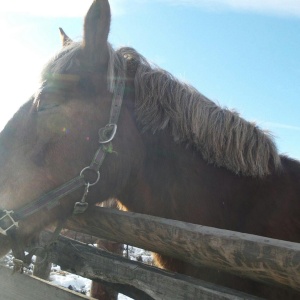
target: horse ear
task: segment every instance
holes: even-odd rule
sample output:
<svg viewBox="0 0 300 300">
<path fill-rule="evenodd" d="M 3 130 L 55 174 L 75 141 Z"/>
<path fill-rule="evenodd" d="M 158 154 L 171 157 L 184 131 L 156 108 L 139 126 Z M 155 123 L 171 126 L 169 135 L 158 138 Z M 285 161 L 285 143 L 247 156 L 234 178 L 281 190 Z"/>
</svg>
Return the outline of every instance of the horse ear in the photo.
<svg viewBox="0 0 300 300">
<path fill-rule="evenodd" d="M 63 47 L 67 46 L 73 42 L 64 31 L 62 28 L 59 28 L 61 40 L 62 41 L 62 45 Z"/>
<path fill-rule="evenodd" d="M 111 13 L 109 4 L 107 0 L 94 0 L 94 1 L 86 15 L 84 23 L 84 34 L 83 47 L 85 56 L 89 60 L 92 65 L 98 65 L 105 64 L 108 60 L 108 46 L 107 44 L 109 31 L 110 29 Z"/>
</svg>

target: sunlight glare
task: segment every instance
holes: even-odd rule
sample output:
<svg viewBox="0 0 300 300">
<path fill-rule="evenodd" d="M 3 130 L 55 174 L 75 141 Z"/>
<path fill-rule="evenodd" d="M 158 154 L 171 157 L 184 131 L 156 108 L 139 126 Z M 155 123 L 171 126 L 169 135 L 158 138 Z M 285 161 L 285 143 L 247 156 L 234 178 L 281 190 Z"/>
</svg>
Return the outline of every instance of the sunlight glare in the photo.
<svg viewBox="0 0 300 300">
<path fill-rule="evenodd" d="M 38 55 L 32 46 L 23 44 L 20 40 L 24 29 L 23 27 L 19 27 L 13 26 L 4 20 L 0 20 L 0 29 L 1 39 L 6 43 L 1 48 L 1 53 L 2 59 L 0 76 L 1 84 L 1 98 L 2 96 L 0 115 L 0 131 L 7 122 L 22 104 L 26 102 L 36 89 L 38 84 L 39 73 L 43 64 L 46 60 Z"/>
</svg>

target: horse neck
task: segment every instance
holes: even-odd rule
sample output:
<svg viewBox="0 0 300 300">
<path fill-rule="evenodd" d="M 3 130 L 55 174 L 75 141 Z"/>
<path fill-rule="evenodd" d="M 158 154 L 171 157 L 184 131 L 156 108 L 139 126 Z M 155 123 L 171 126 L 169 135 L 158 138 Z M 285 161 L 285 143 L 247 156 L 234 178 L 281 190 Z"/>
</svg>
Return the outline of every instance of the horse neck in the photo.
<svg viewBox="0 0 300 300">
<path fill-rule="evenodd" d="M 291 240 L 299 240 L 299 234 L 292 230 L 287 234 L 284 229 L 280 229 L 278 224 L 285 222 L 287 227 L 295 228 L 291 224 L 297 222 L 300 228 L 299 216 L 300 174 L 300 164 L 284 158 L 284 170 L 279 174 L 273 174 L 264 179 L 238 176 L 223 168 L 218 168 L 205 162 L 198 151 L 183 144 L 174 143 L 171 133 L 166 130 L 154 133 L 146 132 L 141 135 L 144 152 L 139 158 L 144 158 L 130 178 L 128 188 L 120 197 L 121 202 L 130 210 L 137 212 L 209 226 L 245 232 Z M 287 216 L 293 216 L 292 220 Z"/>
<path fill-rule="evenodd" d="M 195 209 L 199 210 L 202 204 L 201 195 L 206 192 L 208 198 L 213 198 L 215 189 L 210 181 L 205 178 L 209 172 L 213 176 L 212 172 L 218 173 L 218 169 L 213 168 L 205 163 L 197 151 L 182 144 L 175 143 L 169 131 L 166 129 L 153 134 L 152 132 L 145 132 L 141 134 L 141 138 L 143 145 L 143 154 L 139 154 L 140 163 L 138 167 L 131 177 L 126 191 L 121 196 L 121 202 L 130 210 L 169 218 L 197 222 L 191 218 L 191 210 Z M 214 184 L 218 185 L 217 175 Z M 212 200 L 211 203 L 216 202 Z"/>
<path fill-rule="evenodd" d="M 124 188 L 118 193 L 117 197 L 127 209 L 137 212 L 193 222 L 197 222 L 191 216 L 191 210 L 204 210 L 200 207 L 207 204 L 201 199 L 206 199 L 213 205 L 218 202 L 219 198 L 216 193 L 218 186 L 226 180 L 230 181 L 234 175 L 223 169 L 216 168 L 206 163 L 198 151 L 191 146 L 187 147 L 185 143 L 176 143 L 173 138 L 171 130 L 167 127 L 154 133 L 150 131 L 143 131 L 137 121 L 135 115 L 134 92 L 133 80 L 129 80 L 124 100 L 123 111 L 120 122 L 126 125 L 118 127 L 121 129 L 120 136 L 127 137 L 120 149 L 125 150 L 124 146 L 129 149 L 127 162 L 122 164 L 127 164 L 127 170 L 130 170 L 130 175 Z"/>
<path fill-rule="evenodd" d="M 176 143 L 173 138 L 171 130 L 167 127 L 154 133 L 149 131 L 142 131 L 135 118 L 133 94 L 134 89 L 132 85 L 126 91 L 130 91 L 125 100 L 120 134 L 126 143 L 127 151 L 127 168 L 125 173 L 129 174 L 122 190 L 118 193 L 117 197 L 128 210 L 210 226 L 280 238 L 286 237 L 285 232 L 281 232 L 276 224 L 282 223 L 282 217 L 286 222 L 290 222 L 289 215 L 299 216 L 300 174 L 300 163 L 283 157 L 283 170 L 279 173 L 275 173 L 263 178 L 255 178 L 237 175 L 223 168 L 219 168 L 205 162 L 200 153 L 192 146 L 188 146 L 183 143 Z M 291 231 L 288 240 L 298 240 L 298 235 Z M 292 222 L 300 224 L 294 216 Z M 124 149 L 120 144 L 120 152 Z"/>
</svg>

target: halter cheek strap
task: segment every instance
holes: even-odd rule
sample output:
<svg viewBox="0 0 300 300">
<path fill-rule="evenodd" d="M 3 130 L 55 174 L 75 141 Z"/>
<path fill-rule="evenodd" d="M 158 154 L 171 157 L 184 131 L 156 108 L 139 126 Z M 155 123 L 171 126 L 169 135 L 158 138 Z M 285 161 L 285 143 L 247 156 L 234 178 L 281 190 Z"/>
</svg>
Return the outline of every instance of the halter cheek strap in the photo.
<svg viewBox="0 0 300 300">
<path fill-rule="evenodd" d="M 118 76 L 114 90 L 111 108 L 110 115 L 109 123 L 104 127 L 99 129 L 98 136 L 99 134 L 99 142 L 100 146 L 95 155 L 90 165 L 82 170 L 80 174 L 81 177 L 85 171 L 90 170 L 96 172 L 97 177 L 94 183 L 85 182 L 85 190 L 82 198 L 80 202 L 75 202 L 73 214 L 79 214 L 84 212 L 88 208 L 88 203 L 85 201 L 89 191 L 89 188 L 94 185 L 98 182 L 100 178 L 100 174 L 99 170 L 105 158 L 107 153 L 112 153 L 111 141 L 113 140 L 117 131 L 117 124 L 119 117 L 123 100 L 124 93 L 125 87 L 125 76 Z"/>
<path fill-rule="evenodd" d="M 75 202 L 73 214 L 83 213 L 88 207 L 86 200 L 90 187 L 96 185 L 100 179 L 100 168 L 105 158 L 107 153 L 112 153 L 110 142 L 111 143 L 115 136 L 117 131 L 117 124 L 121 109 L 125 86 L 125 76 L 121 76 L 116 80 L 113 95 L 109 123 L 104 127 L 99 129 L 99 143 L 100 145 L 90 165 L 84 168 L 77 177 L 74 178 L 55 189 L 43 195 L 39 198 L 24 206 L 16 210 L 0 210 L 0 234 L 6 235 L 10 240 L 11 247 L 14 255 L 17 260 L 24 261 L 24 252 L 22 247 L 18 238 L 18 233 L 19 221 L 23 220 L 44 208 L 49 210 L 60 204 L 58 201 L 81 187 L 86 186 L 82 198 L 79 202 Z M 90 170 L 96 174 L 96 178 L 94 182 L 89 182 L 85 175 Z"/>
</svg>

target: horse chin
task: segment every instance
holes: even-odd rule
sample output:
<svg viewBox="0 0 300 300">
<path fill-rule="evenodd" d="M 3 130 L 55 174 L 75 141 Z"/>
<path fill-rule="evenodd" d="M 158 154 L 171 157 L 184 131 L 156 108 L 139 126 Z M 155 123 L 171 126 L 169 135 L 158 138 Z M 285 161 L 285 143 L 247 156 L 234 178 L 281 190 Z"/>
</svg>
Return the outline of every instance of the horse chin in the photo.
<svg viewBox="0 0 300 300">
<path fill-rule="evenodd" d="M 8 238 L 5 236 L 0 234 L 0 258 L 1 258 L 8 253 L 11 248 L 9 242 Z"/>
</svg>

